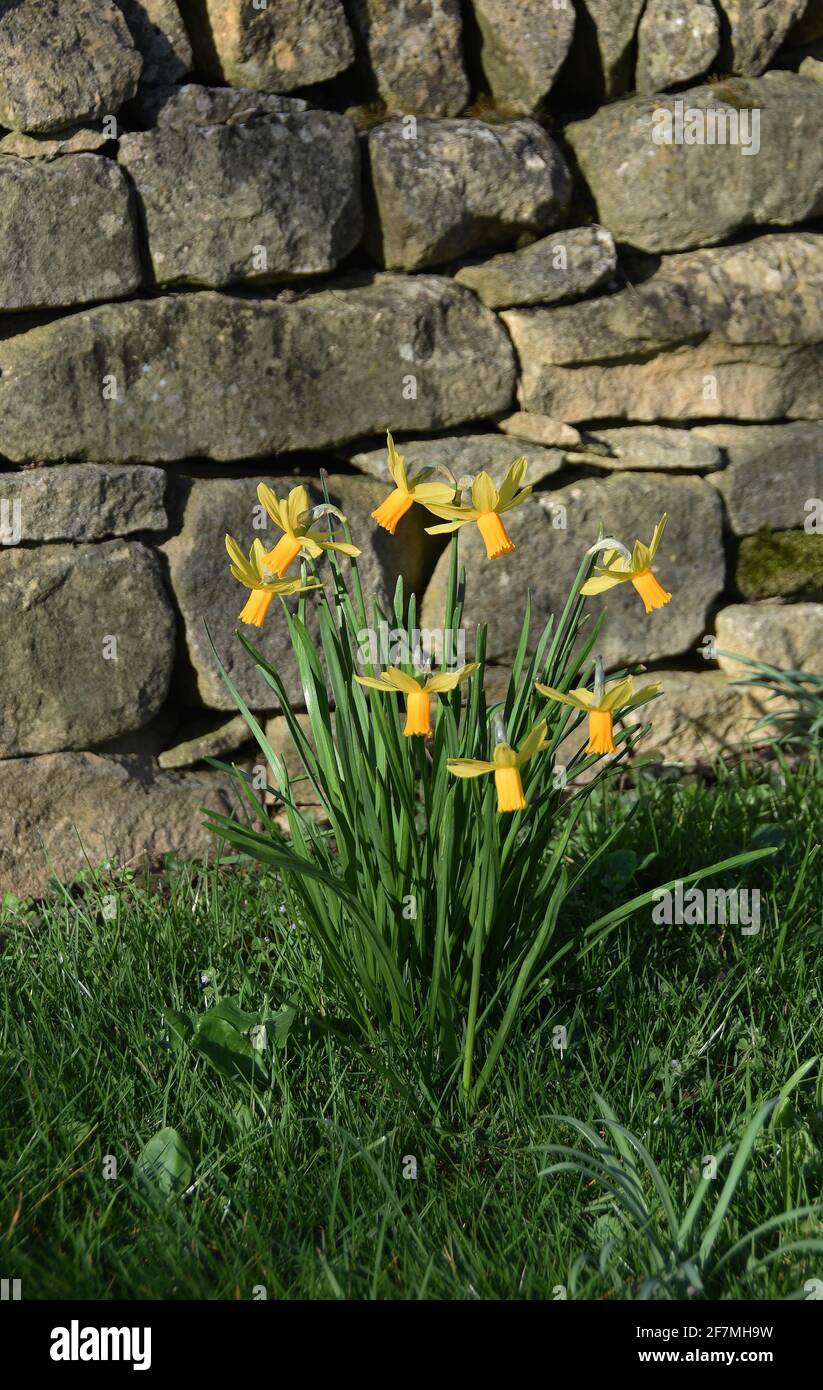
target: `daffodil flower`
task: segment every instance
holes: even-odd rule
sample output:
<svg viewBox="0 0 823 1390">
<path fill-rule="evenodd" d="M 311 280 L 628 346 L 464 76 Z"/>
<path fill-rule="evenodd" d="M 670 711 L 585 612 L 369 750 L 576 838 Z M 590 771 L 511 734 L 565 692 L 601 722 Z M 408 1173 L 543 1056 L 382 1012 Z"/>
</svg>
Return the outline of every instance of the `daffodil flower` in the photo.
<svg viewBox="0 0 823 1390">
<path fill-rule="evenodd" d="M 542 721 L 532 729 L 517 751 L 509 744 L 502 719 L 498 716 L 496 723 L 496 743 L 492 761 L 469 759 L 448 759 L 447 768 L 450 773 L 461 778 L 472 778 L 490 773 L 494 773 L 498 802 L 498 813 L 507 813 L 523 810 L 527 805 L 520 770 L 525 763 L 548 746 L 546 738 L 546 720 Z"/>
<path fill-rule="evenodd" d="M 500 516 L 523 502 L 531 492 L 531 485 L 519 490 L 527 468 L 527 458 L 521 457 L 512 464 L 499 490 L 486 472 L 479 473 L 472 484 L 472 506 L 432 504 L 426 503 L 428 510 L 446 519 L 446 524 L 426 528 L 427 534 L 441 534 L 455 531 L 467 523 L 476 522 L 486 546 L 487 558 L 492 559 L 513 552 L 515 547 Z"/>
<path fill-rule="evenodd" d="M 408 480 L 404 458 L 396 449 L 391 433 L 387 432 L 388 470 L 395 484 L 395 488 L 381 505 L 371 513 L 372 518 L 384 529 L 393 535 L 401 518 L 416 503 L 423 505 L 452 502 L 456 488 L 446 483 L 429 482 L 430 469 L 425 469 Z"/>
<path fill-rule="evenodd" d="M 633 552 L 612 537 L 599 541 L 587 551 L 588 555 L 604 552 L 603 566 L 596 569 L 595 575 L 581 585 L 580 594 L 588 596 L 599 594 L 625 581 L 631 581 L 643 601 L 646 614 L 670 602 L 672 594 L 665 591 L 650 568 L 658 549 L 668 518 L 665 513 L 654 530 L 649 547 L 639 541 L 635 542 Z"/>
<path fill-rule="evenodd" d="M 258 498 L 271 520 L 285 533 L 268 554 L 269 567 L 279 578 L 283 576 L 302 550 L 315 560 L 325 551 L 334 550 L 354 558 L 362 552 L 350 543 L 335 541 L 309 528 L 311 521 L 330 511 L 339 516 L 338 509 L 325 505 L 310 509 L 308 492 L 303 485 L 291 489 L 287 498 L 279 502 L 272 489 L 262 482 L 257 489 Z"/>
<path fill-rule="evenodd" d="M 366 687 L 389 693 L 404 693 L 407 697 L 407 717 L 404 731 L 405 736 L 423 736 L 432 734 L 430 711 L 430 695 L 450 692 L 473 674 L 479 663 L 469 663 L 459 671 L 452 673 L 445 672 L 419 680 L 396 668 L 388 668 L 378 677 L 354 676 L 358 683 Z"/>
<path fill-rule="evenodd" d="M 232 537 L 227 535 L 225 539 L 226 546 L 231 562 L 231 573 L 236 580 L 250 590 L 249 598 L 239 616 L 239 620 L 257 627 L 261 627 L 274 595 L 286 596 L 320 587 L 319 580 L 310 578 L 303 582 L 298 578 L 286 579 L 274 576 L 271 571 L 270 560 L 259 537 L 253 542 L 248 558 L 244 556 L 240 547 Z"/>
<path fill-rule="evenodd" d="M 613 718 L 629 705 L 639 704 L 657 694 L 661 688 L 659 682 L 646 686 L 633 694 L 633 679 L 629 677 L 619 681 L 606 691 L 602 659 L 596 658 L 594 689 L 578 688 L 565 693 L 537 682 L 535 687 L 542 695 L 588 713 L 589 737 L 586 752 L 597 754 L 613 753 L 617 751 L 613 736 Z"/>
</svg>

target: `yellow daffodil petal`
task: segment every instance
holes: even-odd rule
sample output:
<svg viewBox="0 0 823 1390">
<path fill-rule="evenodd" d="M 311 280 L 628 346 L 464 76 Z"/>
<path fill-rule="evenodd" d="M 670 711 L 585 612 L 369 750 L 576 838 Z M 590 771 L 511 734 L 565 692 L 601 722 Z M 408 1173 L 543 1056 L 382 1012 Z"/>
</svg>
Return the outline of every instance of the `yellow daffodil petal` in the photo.
<svg viewBox="0 0 823 1390">
<path fill-rule="evenodd" d="M 526 485 L 515 497 L 504 503 L 499 502 L 496 510 L 498 514 L 503 514 L 508 512 L 517 507 L 531 495 L 532 491 L 531 485 Z"/>
<path fill-rule="evenodd" d="M 498 800 L 497 810 L 499 814 L 517 812 L 527 808 L 527 803 L 524 793 L 521 775 L 517 767 L 503 767 L 495 769 L 495 782 Z"/>
<path fill-rule="evenodd" d="M 446 483 L 424 481 L 410 486 L 410 490 L 416 502 L 427 507 L 433 505 L 450 505 L 453 501 L 455 490 Z"/>
<path fill-rule="evenodd" d="M 496 771 L 494 763 L 471 759 L 448 759 L 447 764 L 447 770 L 453 775 L 463 778 L 471 778 Z"/>
<path fill-rule="evenodd" d="M 546 720 L 542 720 L 532 729 L 521 745 L 517 753 L 516 762 L 517 767 L 522 766 L 546 746 Z"/>
<path fill-rule="evenodd" d="M 407 715 L 406 722 L 403 732 L 405 737 L 418 736 L 427 736 L 432 734 L 430 696 L 423 688 L 416 691 L 409 693 L 407 699 Z"/>
<path fill-rule="evenodd" d="M 285 530 L 293 532 L 300 526 L 300 517 L 309 510 L 310 504 L 309 494 L 305 486 L 300 485 L 290 490 L 287 501 L 281 505 L 281 516 Z"/>
<path fill-rule="evenodd" d="M 594 708 L 605 711 L 614 711 L 631 700 L 633 685 L 632 677 L 628 677 L 614 684 L 611 689 L 607 690 L 603 698 Z"/>
<path fill-rule="evenodd" d="M 479 663 L 475 662 L 468 664 L 459 671 L 451 673 L 446 672 L 435 675 L 426 682 L 425 689 L 431 693 L 445 693 L 455 688 L 459 684 L 468 679 L 479 667 Z"/>
<path fill-rule="evenodd" d="M 633 572 L 641 572 L 649 568 L 651 562 L 650 549 L 638 540 L 634 544 L 632 556 L 631 568 Z"/>
<path fill-rule="evenodd" d="M 259 483 L 257 490 L 258 499 L 268 515 L 281 530 L 285 529 L 281 516 L 280 505 L 272 489 L 264 483 Z"/>
<path fill-rule="evenodd" d="M 267 573 L 276 575 L 281 578 L 285 576 L 287 570 L 299 555 L 303 543 L 301 539 L 286 531 L 271 551 L 263 554 L 257 559 L 258 569 L 261 576 Z"/>
<path fill-rule="evenodd" d="M 484 512 L 477 517 L 477 524 L 486 546 L 486 554 L 488 559 L 493 559 L 506 554 L 512 553 L 516 548 L 509 535 L 502 520 L 496 511 Z"/>
<path fill-rule="evenodd" d="M 261 589 L 255 589 L 250 593 L 247 601 L 239 616 L 239 621 L 257 627 L 262 627 L 268 609 L 274 596 L 271 592 Z"/>
<path fill-rule="evenodd" d="M 397 687 L 395 686 L 384 677 L 372 677 L 355 675 L 354 679 L 360 685 L 371 689 L 375 689 L 385 693 L 397 693 Z"/>
<path fill-rule="evenodd" d="M 388 668 L 383 674 L 393 687 L 408 694 L 420 693 L 424 687 L 418 680 L 397 668 Z"/>
<path fill-rule="evenodd" d="M 491 478 L 486 472 L 480 472 L 476 477 L 472 486 L 472 506 L 478 513 L 494 512 L 497 506 L 498 496 L 497 491 Z"/>
<path fill-rule="evenodd" d="M 512 503 L 522 484 L 528 466 L 526 457 L 521 456 L 512 463 L 501 485 L 498 495 L 498 509 L 502 509 Z"/>
<path fill-rule="evenodd" d="M 320 543 L 324 550 L 332 550 L 352 558 L 358 557 L 361 553 L 361 549 L 351 543 L 334 541 L 325 541 Z"/>
<path fill-rule="evenodd" d="M 575 691 L 564 693 L 541 683 L 535 683 L 535 689 L 544 696 L 580 710 L 587 710 L 591 702 L 591 693 L 587 691 Z M 581 697 L 584 693 L 590 698 L 587 704 Z"/>
<path fill-rule="evenodd" d="M 603 593 L 632 577 L 629 573 L 624 574 L 603 574 L 593 576 L 584 582 L 579 591 L 580 595 L 591 596 Z"/>
<path fill-rule="evenodd" d="M 226 548 L 230 558 L 231 563 L 230 567 L 232 576 L 249 588 L 253 588 L 257 581 L 258 577 L 249 561 L 243 553 L 239 545 L 231 536 L 227 535 L 225 539 Z"/>
<path fill-rule="evenodd" d="M 447 520 L 459 520 L 463 522 L 476 520 L 478 514 L 474 508 L 457 505 L 426 504 L 428 510 L 435 515 Z"/>
<path fill-rule="evenodd" d="M 466 518 L 424 528 L 426 533 L 431 535 L 451 533 L 460 529 L 470 519 Z"/>
<path fill-rule="evenodd" d="M 387 444 L 388 456 L 387 463 L 388 471 L 398 489 L 404 492 L 408 491 L 408 484 L 404 458 L 396 449 L 391 433 L 387 431 Z"/>
<path fill-rule="evenodd" d="M 655 527 L 649 547 L 650 560 L 653 561 L 659 547 L 668 519 L 668 514 L 664 513 L 661 519 Z"/>
</svg>

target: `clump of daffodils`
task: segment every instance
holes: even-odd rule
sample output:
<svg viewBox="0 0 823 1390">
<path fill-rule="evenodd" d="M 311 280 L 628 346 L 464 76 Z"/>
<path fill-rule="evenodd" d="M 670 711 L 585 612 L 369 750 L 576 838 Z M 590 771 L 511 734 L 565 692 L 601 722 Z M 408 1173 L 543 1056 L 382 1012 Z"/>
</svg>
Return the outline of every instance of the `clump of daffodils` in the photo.
<svg viewBox="0 0 823 1390">
<path fill-rule="evenodd" d="M 366 604 L 348 520 L 328 501 L 312 507 L 305 486 L 294 487 L 282 498 L 262 482 L 257 497 L 278 534 L 270 548 L 255 538 L 247 557 L 233 537 L 226 537 L 232 577 L 248 591 L 239 621 L 260 629 L 275 597 L 302 596 L 297 618 L 284 614 L 300 678 L 301 708 L 296 707 L 277 665 L 240 638 L 281 709 L 311 791 L 328 823 L 328 833 L 309 820 L 295 795 L 293 775 L 223 673 L 271 770 L 279 817 L 264 816 L 238 768 L 239 789 L 251 804 L 252 818 L 211 813 L 209 825 L 237 854 L 275 869 L 299 930 L 306 977 L 290 983 L 307 1015 L 358 1041 L 369 1056 L 377 1034 L 402 1041 L 400 1071 L 414 1050 L 426 1072 L 426 1094 L 447 1096 L 458 1067 L 462 1072 L 462 1096 L 475 1106 L 522 1011 L 522 1002 L 546 986 L 568 944 L 548 948 L 575 880 L 567 851 L 578 798 L 588 796 L 606 767 L 599 761 L 625 750 L 628 736 L 618 721 L 660 693 L 656 681 L 636 690 L 630 675 L 609 682 L 600 657 L 589 676 L 585 597 L 632 583 L 649 613 L 671 601 L 652 570 L 666 523 L 664 515 L 647 546 L 637 540 L 631 550 L 610 535 L 584 553 L 560 622 L 531 634 L 529 609 L 505 699 L 486 708 L 484 630 L 479 626 L 474 657 L 458 669 L 433 669 L 413 633 L 417 604 L 398 584 L 389 612 L 374 596 Z M 404 459 L 388 434 L 388 470 L 393 486 L 371 517 L 389 535 L 415 505 L 431 515 L 430 534 L 451 534 L 442 651 L 455 649 L 465 586 L 459 567 L 459 532 L 476 525 L 489 560 L 505 563 L 516 547 L 504 523 L 510 511 L 529 502 L 526 458 L 515 458 L 498 488 L 487 473 L 457 480 L 445 467 L 408 473 Z M 553 763 L 566 721 L 561 705 L 585 715 L 589 741 L 569 758 L 572 768 L 595 769 L 584 789 L 567 793 Z M 389 625 L 406 635 L 415 658 L 386 665 L 364 660 L 362 634 Z M 636 898 L 589 927 L 590 933 L 636 908 Z M 305 622 L 307 605 L 317 603 L 318 623 Z"/>
</svg>

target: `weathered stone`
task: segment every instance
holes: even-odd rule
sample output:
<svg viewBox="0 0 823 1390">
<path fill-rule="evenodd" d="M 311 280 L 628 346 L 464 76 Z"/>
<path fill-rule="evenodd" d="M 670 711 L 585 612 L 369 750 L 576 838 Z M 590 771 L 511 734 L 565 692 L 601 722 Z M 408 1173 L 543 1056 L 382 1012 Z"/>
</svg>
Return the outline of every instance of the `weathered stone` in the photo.
<svg viewBox="0 0 823 1390">
<path fill-rule="evenodd" d="M 722 494 L 732 529 L 738 535 L 751 535 L 764 527 L 790 530 L 803 527 L 809 516 L 810 499 L 823 499 L 823 423 L 815 420 L 801 423 L 773 425 L 716 425 L 701 428 L 697 433 L 723 450 L 729 465 L 710 480 Z"/>
<path fill-rule="evenodd" d="M 124 175 L 111 160 L 94 155 L 77 155 L 48 162 L 12 157 L 0 158 L 0 311 L 66 306 L 127 295 L 139 287 L 142 277 L 130 191 Z"/>
<path fill-rule="evenodd" d="M 810 78 L 819 82 L 823 81 L 823 60 L 810 56 L 806 56 L 799 65 L 798 71 L 801 76 Z"/>
<path fill-rule="evenodd" d="M 182 0 L 181 6 L 194 47 L 197 68 L 210 76 L 222 78 L 227 84 L 267 92 L 287 92 L 330 79 L 350 66 L 354 56 L 353 40 L 340 0 L 278 0 L 262 9 L 252 0 Z"/>
<path fill-rule="evenodd" d="M 769 421 L 788 419 L 819 419 L 823 410 L 823 345 L 795 349 L 781 346 L 730 345 L 711 337 L 698 346 L 683 346 L 644 360 L 557 366 L 527 359 L 519 392 L 522 408 L 579 422 L 621 419 L 653 422 L 659 419 L 693 421 L 730 419 Z"/>
<path fill-rule="evenodd" d="M 114 0 L 118 7 L 122 11 L 135 45 L 143 59 L 142 81 L 149 84 L 174 83 L 192 70 L 192 48 L 176 0 Z"/>
<path fill-rule="evenodd" d="M 165 461 L 200 457 L 233 460 L 336 445 L 384 430 L 388 415 L 397 431 L 425 432 L 504 412 L 512 405 L 514 356 L 504 328 L 470 293 L 442 278 L 377 275 L 355 287 L 334 289 L 290 300 L 250 301 L 209 292 L 171 296 L 86 310 L 0 342 L 0 453 L 12 461 L 101 458 L 122 462 Z"/>
<path fill-rule="evenodd" d="M 637 752 L 644 755 L 653 749 L 662 752 L 666 761 L 686 764 L 711 763 L 716 757 L 735 753 L 751 741 L 764 741 L 765 735 L 755 736 L 754 727 L 759 715 L 743 688 L 731 684 L 721 672 L 710 670 L 703 672 L 657 669 L 653 677 L 662 683 L 662 698 L 626 717 L 627 724 L 641 724 L 650 719 L 654 727 L 643 745 L 639 745 Z"/>
<path fill-rule="evenodd" d="M 197 125 L 180 128 L 168 125 L 121 137 L 119 159 L 134 181 L 145 222 L 152 270 L 156 284 L 193 284 L 215 287 L 242 280 L 263 282 L 329 271 L 358 244 L 362 231 L 359 156 L 356 133 L 347 118 L 330 112 L 312 111 L 300 114 L 259 118 L 248 124 Z"/>
<path fill-rule="evenodd" d="M 271 522 L 266 531 L 253 530 L 253 509 L 257 507 L 257 478 L 197 480 L 191 485 L 180 534 L 166 543 L 173 590 L 184 623 L 185 643 L 190 668 L 184 697 L 218 710 L 235 710 L 234 702 L 221 677 L 204 625 L 206 621 L 221 659 L 239 691 L 253 709 L 274 710 L 279 705 L 275 693 L 261 678 L 234 635 L 238 627 L 281 673 L 291 700 L 302 704 L 302 693 L 280 600 L 273 603 L 262 630 L 242 626 L 237 622 L 247 594 L 230 575 L 224 542 L 227 531 L 247 550 L 256 534 L 273 545 L 279 533 Z M 362 550 L 358 565 L 369 610 L 372 592 L 385 604 L 391 600 L 400 569 L 411 589 L 421 590 L 428 550 L 422 509 L 416 507 L 401 520 L 395 538 L 376 526 L 369 515 L 388 494 L 385 486 L 369 478 L 331 477 L 328 483 L 330 496 L 348 518 L 355 542 Z M 280 497 L 303 480 L 311 489 L 314 502 L 324 500 L 316 482 L 296 477 L 266 479 Z M 306 595 L 309 630 L 316 635 L 316 596 Z M 285 600 L 294 612 L 298 598 Z"/>
<path fill-rule="evenodd" d="M 514 5 L 508 0 L 473 0 L 473 8 L 482 38 L 481 62 L 496 106 L 501 110 L 515 114 L 529 114 L 538 109 L 550 91 L 570 48 L 575 25 L 575 12 L 571 3 L 558 6 L 554 0 L 520 0 Z"/>
<path fill-rule="evenodd" d="M 459 0 L 345 0 L 348 18 L 366 56 L 380 96 L 390 113 L 416 113 L 429 116 L 455 116 L 465 107 L 470 97 L 470 88 L 463 65 L 461 41 L 462 26 Z"/>
<path fill-rule="evenodd" d="M 86 747 L 143 725 L 160 710 L 168 691 L 174 651 L 174 617 L 166 594 L 157 555 L 140 543 L 115 540 L 95 545 L 57 545 L 37 550 L 11 548 L 0 552 L 0 646 L 3 652 L 3 719 L 0 728 L 0 757 Z"/>
<path fill-rule="evenodd" d="M 539 335 L 542 357 L 557 363 L 576 363 L 645 354 L 714 333 L 729 343 L 801 345 L 823 342 L 823 236 L 812 233 L 782 233 L 761 236 L 738 246 L 704 249 L 661 258 L 659 270 L 645 281 L 613 294 L 594 298 L 575 306 L 515 311 L 502 315 L 517 342 L 517 334 Z"/>
<path fill-rule="evenodd" d="M 157 866 L 167 853 L 179 858 L 200 858 L 217 850 L 216 842 L 204 824 L 204 807 L 229 815 L 238 807 L 239 797 L 227 773 L 159 773 L 141 759 L 76 752 L 0 760 L 0 842 L 3 846 L 0 893 L 13 893 L 19 897 L 44 895 L 52 877 L 67 883 L 82 869 L 107 865 L 137 867 L 144 859 Z"/>
<path fill-rule="evenodd" d="M 675 96 L 639 97 L 602 108 L 586 120 L 572 123 L 564 129 L 597 207 L 597 218 L 618 240 L 653 253 L 715 243 L 746 227 L 792 225 L 823 213 L 823 142 L 819 141 L 820 84 L 796 73 L 774 71 L 761 79 L 736 78 L 687 90 Z M 704 143 L 683 143 L 677 124 L 678 110 L 684 125 L 690 109 L 698 114 L 688 118 L 689 129 L 703 136 Z M 706 111 L 711 122 L 724 121 L 727 143 L 720 143 L 721 131 L 706 124 Z M 737 134 L 736 144 L 727 137 Z"/>
<path fill-rule="evenodd" d="M 591 441 L 605 447 L 606 453 L 586 452 L 589 438 L 579 452 L 566 454 L 569 462 L 584 462 L 611 470 L 647 470 L 671 472 L 706 472 L 723 467 L 723 457 L 720 448 L 694 431 L 652 425 L 601 429 L 592 432 Z"/>
<path fill-rule="evenodd" d="M 755 535 L 744 537 L 740 544 L 735 573 L 735 586 L 746 601 L 754 601 L 770 598 L 800 597 L 820 602 L 823 598 L 823 534 L 800 531 L 782 531 L 762 530 Z"/>
<path fill-rule="evenodd" d="M 587 601 L 594 620 L 605 605 L 609 612 L 597 646 L 608 666 L 670 657 L 695 647 L 707 630 L 707 609 L 723 589 L 725 572 L 722 544 L 722 514 L 716 492 L 702 479 L 646 474 L 612 474 L 604 479 L 585 479 L 555 493 L 542 492 L 506 515 L 505 523 L 517 550 L 498 561 L 488 561 L 477 526 L 465 526 L 460 533 L 460 555 L 468 573 L 464 625 L 467 631 L 467 649 L 471 649 L 475 624 L 489 623 L 488 654 L 491 661 L 510 662 L 518 644 L 526 592 L 531 590 L 534 640 L 550 614 L 561 614 L 585 550 L 597 539 L 599 526 L 631 547 L 636 537 L 647 542 L 663 511 L 670 515 L 667 530 L 654 567 L 662 585 L 674 594 L 669 606 L 646 616 L 641 600 L 629 582 Z M 449 554 L 442 555 L 424 596 L 421 626 L 430 628 L 442 624 Z"/>
<path fill-rule="evenodd" d="M 770 665 L 782 671 L 800 671 L 823 676 L 823 604 L 813 603 L 781 604 L 777 603 L 736 604 L 722 609 L 716 615 L 715 631 L 718 649 Z M 723 671 L 737 679 L 752 674 L 752 668 L 727 656 L 718 655 L 718 664 Z"/>
<path fill-rule="evenodd" d="M 792 26 L 803 16 L 808 0 L 718 0 L 723 19 L 719 64 L 720 70 L 737 74 L 757 76 L 765 71 Z"/>
<path fill-rule="evenodd" d="M 567 307 L 509 310 L 502 314 L 522 364 L 520 399 L 524 409 L 569 420 L 628 418 L 633 420 L 739 418 L 749 419 L 816 418 L 823 395 L 823 238 L 815 234 L 791 233 L 763 236 L 745 244 L 663 258 L 657 274 L 627 290 Z"/>
<path fill-rule="evenodd" d="M 617 263 L 616 248 L 610 233 L 603 228 L 589 226 L 553 233 L 518 252 L 498 255 L 480 264 L 463 267 L 454 275 L 457 282 L 474 291 L 485 305 L 493 308 L 556 303 L 573 300 L 608 283 L 615 271 Z"/>
<path fill-rule="evenodd" d="M 238 715 L 212 729 L 199 732 L 159 753 L 157 761 L 161 769 L 174 770 L 193 766 L 208 758 L 220 758 L 239 749 L 253 738 L 243 715 Z"/>
<path fill-rule="evenodd" d="M 266 116 L 299 114 L 313 109 L 305 99 L 230 87 L 211 87 L 189 82 L 181 86 L 165 85 L 142 89 L 133 105 L 141 121 L 151 128 L 156 125 L 184 130 L 188 127 L 244 123 Z"/>
<path fill-rule="evenodd" d="M 563 71 L 563 83 L 579 96 L 581 104 L 591 105 L 621 95 L 632 88 L 632 58 L 638 21 L 647 0 L 574 0 L 576 23 L 574 36 L 568 59 Z"/>
<path fill-rule="evenodd" d="M 708 71 L 717 56 L 720 44 L 720 18 L 712 0 L 648 0 L 638 27 L 638 45 L 636 85 L 639 92 L 658 92 L 675 85 L 699 78 Z"/>
<path fill-rule="evenodd" d="M 112 0 L 4 0 L 0 5 L 0 124 L 16 131 L 48 131 L 115 113 L 135 93 L 143 62 L 133 43 L 123 16 Z"/>
<path fill-rule="evenodd" d="M 161 531 L 168 527 L 168 519 L 165 504 L 166 475 L 162 470 L 147 466 L 73 464 L 0 473 L 0 505 L 7 507 L 9 526 L 0 529 L 0 545 L 61 540 L 74 541 L 91 541 L 143 531 Z M 20 534 L 16 535 L 11 523 L 16 513 L 20 520 Z"/>
<path fill-rule="evenodd" d="M 523 412 L 516 412 L 511 415 L 498 421 L 496 426 L 503 432 L 517 439 L 529 441 L 551 448 L 569 449 L 579 447 L 583 441 L 580 431 L 562 421 L 545 416 Z"/>
<path fill-rule="evenodd" d="M 96 152 L 109 142 L 109 137 L 105 133 L 81 126 L 64 132 L 55 137 L 32 135 L 16 131 L 11 131 L 0 139 L 0 155 L 9 155 L 32 159 L 51 159 L 59 155 L 90 153 Z"/>
<path fill-rule="evenodd" d="M 397 447 L 405 458 L 407 469 L 411 472 L 441 464 L 450 469 L 456 479 L 484 471 L 489 472 L 496 484 L 501 483 L 508 469 L 519 455 L 526 454 L 529 461 L 527 480 L 534 485 L 562 469 L 564 458 L 562 450 L 534 445 L 524 448 L 501 435 L 483 434 L 429 439 L 397 441 Z M 386 451 L 384 447 L 346 455 L 353 466 L 385 482 L 389 481 Z M 431 480 L 440 481 L 443 475 L 434 473 Z"/>
<path fill-rule="evenodd" d="M 531 239 L 557 225 L 570 198 L 571 178 L 565 160 L 551 138 L 531 119 L 492 126 L 475 119 L 418 121 L 416 139 L 407 138 L 403 121 L 389 122 L 369 132 L 368 143 L 372 187 L 379 225 L 371 230 L 371 249 L 386 267 L 413 270 L 458 258 L 481 246 Z"/>
</svg>

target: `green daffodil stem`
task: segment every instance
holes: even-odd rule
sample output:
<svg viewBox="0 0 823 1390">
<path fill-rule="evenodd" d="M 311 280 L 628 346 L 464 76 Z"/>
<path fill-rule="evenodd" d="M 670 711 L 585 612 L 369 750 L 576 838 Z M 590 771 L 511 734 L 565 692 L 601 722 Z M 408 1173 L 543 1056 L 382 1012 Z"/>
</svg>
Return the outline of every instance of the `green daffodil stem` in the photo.
<svg viewBox="0 0 823 1390">
<path fill-rule="evenodd" d="M 483 947 L 483 923 L 479 920 L 480 912 L 480 874 L 476 873 L 472 887 L 470 919 L 475 925 L 470 994 L 466 1033 L 462 1082 L 463 1090 L 466 1096 L 470 1095 L 472 1087 L 472 1072 L 474 1048 L 479 1002 Z M 477 798 L 473 795 L 475 802 Z"/>
</svg>

